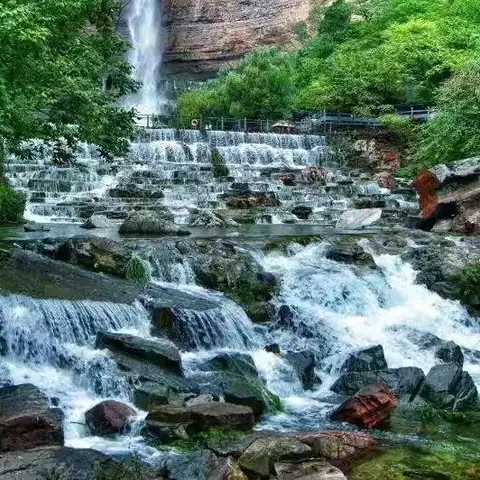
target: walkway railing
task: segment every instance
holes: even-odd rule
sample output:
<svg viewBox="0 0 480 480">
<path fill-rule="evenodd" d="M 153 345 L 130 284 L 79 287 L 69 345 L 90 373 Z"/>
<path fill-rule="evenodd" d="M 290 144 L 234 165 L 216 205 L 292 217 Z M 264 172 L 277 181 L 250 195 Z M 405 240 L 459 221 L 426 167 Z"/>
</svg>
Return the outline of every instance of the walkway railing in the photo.
<svg viewBox="0 0 480 480">
<path fill-rule="evenodd" d="M 281 120 L 254 120 L 245 118 L 211 117 L 201 117 L 192 119 L 190 125 L 180 125 L 176 117 L 150 114 L 137 114 L 137 123 L 139 127 L 150 129 L 155 128 L 186 128 L 229 131 L 292 133 L 314 134 L 330 132 L 335 128 L 377 128 L 383 126 L 382 117 L 368 116 L 356 116 L 346 113 L 340 113 L 324 111 L 304 118 L 300 121 L 292 122 Z M 423 122 L 431 120 L 435 114 L 434 110 L 427 108 L 419 109 L 397 109 L 392 113 L 402 118 L 409 118 L 414 122 Z"/>
</svg>

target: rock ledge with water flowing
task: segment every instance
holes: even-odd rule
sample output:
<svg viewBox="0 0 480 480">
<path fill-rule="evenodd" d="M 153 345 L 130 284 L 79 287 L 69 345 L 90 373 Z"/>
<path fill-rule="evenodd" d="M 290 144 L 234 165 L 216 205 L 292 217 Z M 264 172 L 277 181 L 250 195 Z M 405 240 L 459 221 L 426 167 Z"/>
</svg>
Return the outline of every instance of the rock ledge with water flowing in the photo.
<svg viewBox="0 0 480 480">
<path fill-rule="evenodd" d="M 129 422 L 135 417 L 136 413 L 132 408 L 120 402 L 113 400 L 107 400 L 93 407 L 85 413 L 85 421 L 92 434 L 101 436 L 121 433 L 125 433 L 126 428 Z"/>
</svg>

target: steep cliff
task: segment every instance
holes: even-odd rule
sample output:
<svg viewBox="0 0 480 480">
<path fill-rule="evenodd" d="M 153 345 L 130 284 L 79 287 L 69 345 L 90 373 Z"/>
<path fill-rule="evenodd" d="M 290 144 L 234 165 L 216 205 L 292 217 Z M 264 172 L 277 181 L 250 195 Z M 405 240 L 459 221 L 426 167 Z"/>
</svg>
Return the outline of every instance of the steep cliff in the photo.
<svg viewBox="0 0 480 480">
<path fill-rule="evenodd" d="M 171 76 L 193 78 L 206 78 L 211 76 L 223 66 L 229 66 L 253 48 L 266 45 L 282 45 L 291 42 L 293 38 L 293 27 L 296 23 L 307 19 L 310 10 L 311 0 L 165 0 L 163 16 L 167 32 L 167 38 L 164 58 L 165 72 Z"/>
</svg>

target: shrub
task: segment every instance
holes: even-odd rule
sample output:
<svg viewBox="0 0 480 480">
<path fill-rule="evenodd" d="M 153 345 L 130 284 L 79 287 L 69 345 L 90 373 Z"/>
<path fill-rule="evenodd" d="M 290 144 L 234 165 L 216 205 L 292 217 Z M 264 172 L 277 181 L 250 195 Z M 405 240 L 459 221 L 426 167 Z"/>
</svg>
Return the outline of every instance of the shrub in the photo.
<svg viewBox="0 0 480 480">
<path fill-rule="evenodd" d="M 478 309 L 480 305 L 480 262 L 474 262 L 463 269 L 451 279 L 457 284 L 460 299 L 464 304 L 475 309 Z"/>
<path fill-rule="evenodd" d="M 0 224 L 5 224 L 18 222 L 22 219 L 26 203 L 26 195 L 22 192 L 14 190 L 6 186 L 2 186 L 0 189 Z"/>
<path fill-rule="evenodd" d="M 137 254 L 133 254 L 127 262 L 124 268 L 124 277 L 128 280 L 138 284 L 145 284 L 149 282 L 151 278 L 151 269 L 149 264 Z"/>
</svg>

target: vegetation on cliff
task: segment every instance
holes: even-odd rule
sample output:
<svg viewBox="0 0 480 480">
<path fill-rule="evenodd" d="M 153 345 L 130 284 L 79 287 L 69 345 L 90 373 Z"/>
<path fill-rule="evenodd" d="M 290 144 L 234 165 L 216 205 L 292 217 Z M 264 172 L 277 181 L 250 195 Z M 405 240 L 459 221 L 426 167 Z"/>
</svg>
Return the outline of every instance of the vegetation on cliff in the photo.
<svg viewBox="0 0 480 480">
<path fill-rule="evenodd" d="M 480 140 L 478 136 L 477 97 L 480 43 L 480 6 L 476 0 L 420 0 L 369 0 L 354 5 L 338 0 L 329 7 L 313 8 L 310 24 L 298 24 L 295 29 L 299 47 L 291 54 L 269 49 L 252 52 L 235 68 L 222 72 L 219 77 L 205 84 L 200 90 L 182 95 L 179 104 L 180 119 L 185 120 L 200 116 L 243 116 L 261 118 L 293 117 L 311 111 L 333 110 L 359 114 L 388 114 L 398 104 L 426 104 L 439 109 L 439 114 L 428 126 L 417 129 L 419 146 L 415 161 L 416 166 L 454 160 L 480 152 Z"/>
</svg>

